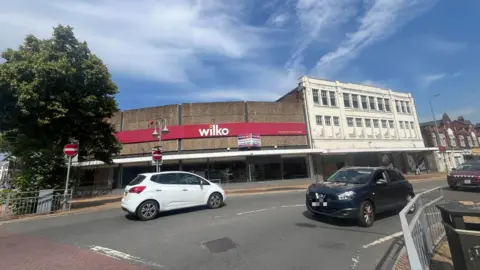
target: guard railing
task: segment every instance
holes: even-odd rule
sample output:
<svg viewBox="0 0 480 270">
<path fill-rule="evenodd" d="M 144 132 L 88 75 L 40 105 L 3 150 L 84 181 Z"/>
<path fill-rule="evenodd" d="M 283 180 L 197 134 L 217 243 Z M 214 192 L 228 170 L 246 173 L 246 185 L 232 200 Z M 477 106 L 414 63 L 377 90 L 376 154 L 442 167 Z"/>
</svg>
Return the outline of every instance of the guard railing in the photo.
<svg viewBox="0 0 480 270">
<path fill-rule="evenodd" d="M 433 250 L 445 235 L 445 231 L 442 222 L 442 218 L 440 212 L 435 206 L 439 204 L 446 204 L 443 193 L 444 186 L 440 186 L 416 195 L 402 210 L 399 214 L 410 267 L 413 270 L 424 270 L 429 268 Z M 413 206 L 415 209 L 413 215 L 408 215 Z"/>
</svg>

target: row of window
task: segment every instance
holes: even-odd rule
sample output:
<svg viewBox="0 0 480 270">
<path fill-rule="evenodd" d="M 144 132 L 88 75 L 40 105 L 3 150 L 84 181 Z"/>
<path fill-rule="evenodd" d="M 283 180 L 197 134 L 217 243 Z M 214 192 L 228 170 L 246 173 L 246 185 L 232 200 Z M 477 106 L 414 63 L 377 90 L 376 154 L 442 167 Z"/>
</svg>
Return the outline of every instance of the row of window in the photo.
<svg viewBox="0 0 480 270">
<path fill-rule="evenodd" d="M 477 139 L 470 137 L 472 136 L 467 136 L 467 140 L 469 148 L 470 147 L 476 147 L 480 146 L 480 137 L 475 138 Z M 440 145 L 446 147 L 447 145 L 447 139 L 445 135 L 446 134 L 440 133 Z M 455 136 L 449 134 L 448 138 L 450 142 L 450 146 L 455 147 L 457 146 Z M 467 147 L 466 143 L 465 138 L 463 135 L 459 135 L 458 138 L 460 145 L 460 147 Z M 436 134 L 432 132 L 432 139 L 434 146 L 434 147 L 438 147 L 438 143 Z"/>
<path fill-rule="evenodd" d="M 375 110 L 382 111 L 391 112 L 391 107 L 390 100 L 386 98 L 383 98 L 361 95 L 347 93 L 343 93 L 344 105 L 346 108 L 350 108 L 368 110 Z M 314 104 L 326 106 L 337 106 L 336 95 L 336 91 L 331 91 L 314 89 L 312 90 L 313 96 L 313 100 Z M 411 113 L 410 105 L 408 101 L 403 101 L 395 100 L 396 111 L 400 113 Z"/>
<path fill-rule="evenodd" d="M 369 127 L 379 128 L 381 123 L 382 128 L 389 128 L 394 129 L 394 120 L 384 120 L 364 118 L 359 118 L 347 117 L 346 119 L 348 127 L 364 127 L 362 126 Z M 326 116 L 316 115 L 316 125 L 322 125 L 325 123 L 326 126 L 331 126 L 333 122 L 333 126 L 339 126 L 339 117 L 335 116 Z M 401 129 L 415 129 L 414 122 L 403 121 L 399 121 L 399 125 Z"/>
</svg>

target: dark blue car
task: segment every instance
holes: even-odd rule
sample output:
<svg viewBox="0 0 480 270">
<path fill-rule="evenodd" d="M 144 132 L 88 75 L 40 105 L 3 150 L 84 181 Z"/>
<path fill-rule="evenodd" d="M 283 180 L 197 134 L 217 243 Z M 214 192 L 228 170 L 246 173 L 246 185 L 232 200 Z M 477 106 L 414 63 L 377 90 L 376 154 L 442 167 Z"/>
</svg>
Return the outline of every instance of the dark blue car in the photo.
<svg viewBox="0 0 480 270">
<path fill-rule="evenodd" d="M 374 222 L 376 214 L 387 211 L 401 209 L 415 196 L 412 185 L 407 180 L 399 171 L 393 168 L 379 167 L 347 167 L 339 170 L 327 180 L 323 182 L 313 184 L 307 189 L 306 200 L 306 205 L 309 211 L 316 215 L 324 215 L 339 218 L 357 219 L 360 226 L 367 227 L 372 226 Z M 414 211 L 413 207 L 410 211 Z"/>
</svg>

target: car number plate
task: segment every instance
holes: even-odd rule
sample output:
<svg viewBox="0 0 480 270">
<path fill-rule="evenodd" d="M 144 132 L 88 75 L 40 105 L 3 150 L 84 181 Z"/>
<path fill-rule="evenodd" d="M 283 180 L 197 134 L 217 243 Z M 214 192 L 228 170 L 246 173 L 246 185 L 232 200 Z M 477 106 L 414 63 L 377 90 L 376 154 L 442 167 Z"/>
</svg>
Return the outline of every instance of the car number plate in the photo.
<svg viewBox="0 0 480 270">
<path fill-rule="evenodd" d="M 471 184 L 471 180 L 464 180 L 464 184 Z"/>
<path fill-rule="evenodd" d="M 316 207 L 321 205 L 320 204 L 319 202 L 318 202 L 312 202 L 312 206 Z"/>
</svg>

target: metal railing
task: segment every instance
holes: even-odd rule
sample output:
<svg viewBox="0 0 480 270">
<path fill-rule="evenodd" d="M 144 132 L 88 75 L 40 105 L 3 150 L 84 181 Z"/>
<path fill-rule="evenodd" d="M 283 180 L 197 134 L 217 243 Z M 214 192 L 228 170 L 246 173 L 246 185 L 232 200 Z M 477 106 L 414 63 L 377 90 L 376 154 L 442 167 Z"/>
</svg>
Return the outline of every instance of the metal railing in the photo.
<svg viewBox="0 0 480 270">
<path fill-rule="evenodd" d="M 71 209 L 72 194 L 72 190 L 67 190 L 67 194 L 64 190 L 45 190 L 43 191 L 25 192 L 9 191 L 0 193 L 0 219 L 13 219 L 30 215 L 36 215 L 47 214 L 59 211 L 67 211 Z"/>
<path fill-rule="evenodd" d="M 443 226 L 440 211 L 434 206 L 446 203 L 443 194 L 443 190 L 446 186 L 440 186 L 416 195 L 402 210 L 399 214 L 410 267 L 413 270 L 424 270 L 429 268 L 433 250 L 445 235 L 445 231 Z M 414 205 L 415 211 L 413 216 L 409 222 L 407 213 L 408 214 Z"/>
</svg>

